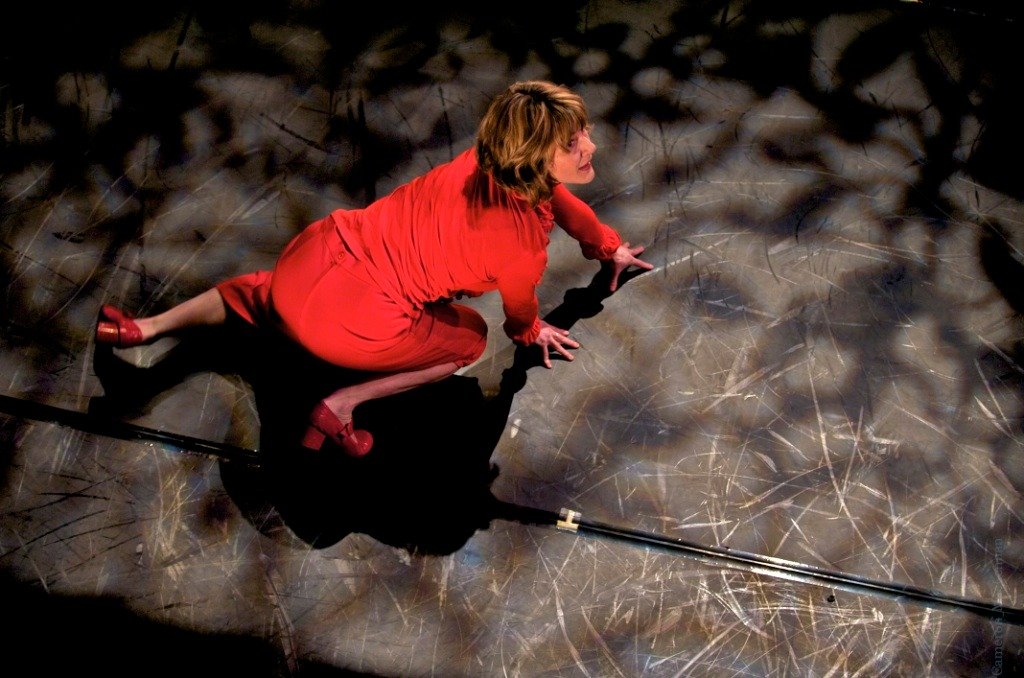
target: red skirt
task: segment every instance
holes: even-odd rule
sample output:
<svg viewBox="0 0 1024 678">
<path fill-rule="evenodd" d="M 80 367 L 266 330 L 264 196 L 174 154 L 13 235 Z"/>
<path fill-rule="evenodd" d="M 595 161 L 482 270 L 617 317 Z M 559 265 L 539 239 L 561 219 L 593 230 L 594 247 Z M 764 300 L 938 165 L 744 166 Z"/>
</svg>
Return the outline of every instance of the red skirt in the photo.
<svg viewBox="0 0 1024 678">
<path fill-rule="evenodd" d="M 380 290 L 359 260 L 345 249 L 331 219 L 323 219 L 308 226 L 285 247 L 273 270 L 248 273 L 221 282 L 216 287 L 229 308 L 253 325 L 276 327 L 318 357 L 334 365 L 367 371 L 396 372 L 416 370 L 448 363 L 465 366 L 479 359 L 486 345 L 487 325 L 478 312 L 461 304 L 449 303 L 428 304 L 412 315 Z"/>
</svg>

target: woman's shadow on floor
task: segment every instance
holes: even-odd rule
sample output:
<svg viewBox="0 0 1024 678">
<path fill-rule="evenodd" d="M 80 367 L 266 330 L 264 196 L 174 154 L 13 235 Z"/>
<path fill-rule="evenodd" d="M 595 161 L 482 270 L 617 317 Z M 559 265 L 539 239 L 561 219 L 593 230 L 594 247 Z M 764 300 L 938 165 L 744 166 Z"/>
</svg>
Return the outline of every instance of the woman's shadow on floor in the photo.
<svg viewBox="0 0 1024 678">
<path fill-rule="evenodd" d="M 511 397 L 486 398 L 475 378 L 455 376 L 399 394 L 365 403 L 354 411 L 356 424 L 374 434 L 374 448 L 361 459 L 348 456 L 328 439 L 318 453 L 299 446 L 308 415 L 317 401 L 350 380 L 358 380 L 362 375 L 331 367 L 294 353 L 289 358 L 246 378 L 253 387 L 261 420 L 260 449 L 264 462 L 259 470 L 236 464 L 222 464 L 222 478 L 228 491 L 254 524 L 274 525 L 265 521 L 270 504 L 290 533 L 316 548 L 329 547 L 350 533 L 366 533 L 379 541 L 417 553 L 448 554 L 460 549 L 476 530 L 488 527 L 493 511 L 490 486 L 499 471 L 489 460 L 507 420 Z"/>
<path fill-rule="evenodd" d="M 455 376 L 402 393 L 362 404 L 354 413 L 358 426 L 373 432 L 374 449 L 363 458 L 350 458 L 328 440 L 318 453 L 300 446 L 308 416 L 315 403 L 338 388 L 367 375 L 322 363 L 279 334 L 258 330 L 234 318 L 226 326 L 191 332 L 158 364 L 145 369 L 130 366 L 108 349 L 97 348 L 93 364 L 106 393 L 89 407 L 97 416 L 123 417 L 140 412 L 188 375 L 203 371 L 237 374 L 251 386 L 260 422 L 259 462 L 220 461 L 221 478 L 225 489 L 247 520 L 266 536 L 287 541 L 297 539 L 316 548 L 327 548 L 351 533 L 364 533 L 384 543 L 422 554 L 450 554 L 460 549 L 477 530 L 486 529 L 495 517 L 536 522 L 537 513 L 496 499 L 489 489 L 500 471 L 490 460 L 507 423 L 514 395 L 524 387 L 529 369 L 541 364 L 535 349 L 517 349 L 511 366 L 504 370 L 497 394 L 484 394 L 476 378 Z M 603 269 L 587 287 L 567 291 L 564 302 L 544 319 L 568 330 L 579 319 L 597 314 L 607 293 L 607 274 Z"/>
</svg>

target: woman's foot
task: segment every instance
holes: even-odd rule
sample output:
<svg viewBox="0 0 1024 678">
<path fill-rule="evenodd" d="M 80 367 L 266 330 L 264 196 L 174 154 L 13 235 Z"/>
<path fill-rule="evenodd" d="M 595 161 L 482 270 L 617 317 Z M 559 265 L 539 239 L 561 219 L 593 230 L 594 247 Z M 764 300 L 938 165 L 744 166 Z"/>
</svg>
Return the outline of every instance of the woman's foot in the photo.
<svg viewBox="0 0 1024 678">
<path fill-rule="evenodd" d="M 332 441 L 344 450 L 349 455 L 355 457 L 365 456 L 373 447 L 373 438 L 371 433 L 364 430 L 354 429 L 351 421 L 342 423 L 330 408 L 321 400 L 314 409 L 310 417 L 309 424 L 302 442 L 303 447 L 315 450 L 320 449 L 326 437 L 330 437 Z"/>
<path fill-rule="evenodd" d="M 97 322 L 95 335 L 97 343 L 109 345 L 119 348 L 127 348 L 137 346 L 146 343 L 141 330 L 133 317 L 110 305 L 103 305 L 100 312 L 100 318 Z"/>
</svg>

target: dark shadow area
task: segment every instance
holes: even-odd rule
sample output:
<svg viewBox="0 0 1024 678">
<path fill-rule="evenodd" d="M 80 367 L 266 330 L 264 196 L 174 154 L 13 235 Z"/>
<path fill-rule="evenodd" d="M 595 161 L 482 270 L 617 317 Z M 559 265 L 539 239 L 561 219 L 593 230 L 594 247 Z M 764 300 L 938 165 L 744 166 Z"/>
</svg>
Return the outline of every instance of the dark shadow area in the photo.
<svg viewBox="0 0 1024 678">
<path fill-rule="evenodd" d="M 979 258 L 986 275 L 1004 297 L 1015 313 L 1024 316 L 1024 287 L 1021 283 L 1024 279 L 1024 255 L 1013 247 L 1011 239 L 1005 228 L 996 223 L 985 223 L 986 228 L 979 242 Z"/>
<path fill-rule="evenodd" d="M 486 528 L 491 518 L 489 486 L 499 471 L 489 460 L 509 410 L 498 406 L 499 400 L 486 400 L 475 379 L 455 377 L 408 392 L 363 404 L 355 411 L 357 425 L 374 433 L 374 449 L 365 457 L 352 459 L 328 441 L 318 453 L 299 447 L 295 423 L 303 423 L 309 409 L 288 413 L 289 405 L 271 396 L 259 407 L 264 424 L 260 447 L 266 463 L 258 469 L 225 462 L 221 468 L 223 484 L 239 505 L 253 506 L 253 490 L 264 493 L 263 503 L 270 502 L 293 534 L 315 548 L 328 548 L 351 532 L 365 533 L 384 543 L 419 553 L 445 554 L 457 551 L 476 530 Z M 265 523 L 258 512 L 247 516 L 256 525 Z"/>
<path fill-rule="evenodd" d="M 193 677 L 225 678 L 229 676 L 263 677 L 300 676 L 331 678 L 353 678 L 373 675 L 283 656 L 277 648 L 257 638 L 224 634 L 207 634 L 158 623 L 139 616 L 115 599 L 72 597 L 49 593 L 0 572 L 0 593 L 9 622 L 4 633 L 6 647 L 10 649 L 3 661 L 6 675 L 89 675 L 113 678 L 143 676 L 174 678 Z"/>
</svg>

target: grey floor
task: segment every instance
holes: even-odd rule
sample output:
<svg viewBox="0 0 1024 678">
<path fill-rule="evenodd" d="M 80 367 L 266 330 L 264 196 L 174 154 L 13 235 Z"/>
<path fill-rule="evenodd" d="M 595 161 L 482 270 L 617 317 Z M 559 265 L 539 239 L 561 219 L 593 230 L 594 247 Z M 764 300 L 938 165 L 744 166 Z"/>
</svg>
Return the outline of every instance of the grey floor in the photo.
<svg viewBox="0 0 1024 678">
<path fill-rule="evenodd" d="M 3 283 L 0 544 L 7 662 L 43 674 L 98 671 L 100 675 L 638 676 L 1019 676 L 1024 662 L 1024 474 L 1022 140 L 1019 121 L 1021 18 L 988 5 L 930 2 L 816 3 L 522 2 L 503 12 L 460 5 L 352 8 L 316 0 L 225 8 L 188 3 L 65 8 L 40 1 L 6 9 L 0 77 Z M 594 117 L 598 179 L 577 191 L 656 266 L 607 295 L 601 270 L 557 231 L 540 295 L 544 317 L 571 328 L 583 347 L 549 371 L 505 340 L 496 296 L 471 300 L 492 329 L 485 357 L 446 382 L 364 406 L 356 415 L 379 439 L 365 460 L 305 455 L 295 445 L 305 412 L 324 390 L 354 376 L 311 363 L 277 338 L 234 324 L 125 351 L 98 351 L 91 330 L 103 302 L 146 314 L 164 309 L 231 275 L 272 266 L 278 250 L 307 223 L 339 207 L 359 207 L 469 146 L 486 101 L 515 79 L 554 79 L 582 93 Z M 555 525 L 562 509 L 576 512 L 567 529 Z"/>
</svg>

